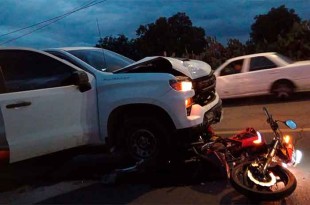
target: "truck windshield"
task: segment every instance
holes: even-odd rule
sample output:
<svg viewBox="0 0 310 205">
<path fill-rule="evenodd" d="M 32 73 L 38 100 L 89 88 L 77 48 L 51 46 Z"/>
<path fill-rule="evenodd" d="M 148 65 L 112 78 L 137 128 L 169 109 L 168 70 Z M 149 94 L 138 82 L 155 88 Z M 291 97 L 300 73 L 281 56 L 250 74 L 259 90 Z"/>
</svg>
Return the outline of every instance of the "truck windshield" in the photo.
<svg viewBox="0 0 310 205">
<path fill-rule="evenodd" d="M 110 72 L 112 72 L 119 69 L 134 63 L 134 61 L 126 57 L 111 51 L 104 49 L 94 48 L 96 49 L 89 49 L 73 50 L 69 50 L 68 52 L 82 60 L 93 67 L 101 71 Z"/>
</svg>

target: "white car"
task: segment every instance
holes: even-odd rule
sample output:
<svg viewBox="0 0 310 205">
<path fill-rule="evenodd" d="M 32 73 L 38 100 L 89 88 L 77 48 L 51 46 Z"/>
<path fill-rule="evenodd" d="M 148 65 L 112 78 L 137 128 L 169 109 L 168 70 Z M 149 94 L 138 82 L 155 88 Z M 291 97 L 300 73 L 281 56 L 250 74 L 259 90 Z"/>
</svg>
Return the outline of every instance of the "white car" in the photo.
<svg viewBox="0 0 310 205">
<path fill-rule="evenodd" d="M 253 96 L 272 94 L 279 98 L 288 98 L 295 92 L 310 91 L 310 61 L 303 61 L 295 62 L 284 56 L 274 52 L 268 52 L 242 56 L 230 59 L 216 69 L 214 73 L 217 79 L 217 92 L 222 99 Z"/>
</svg>

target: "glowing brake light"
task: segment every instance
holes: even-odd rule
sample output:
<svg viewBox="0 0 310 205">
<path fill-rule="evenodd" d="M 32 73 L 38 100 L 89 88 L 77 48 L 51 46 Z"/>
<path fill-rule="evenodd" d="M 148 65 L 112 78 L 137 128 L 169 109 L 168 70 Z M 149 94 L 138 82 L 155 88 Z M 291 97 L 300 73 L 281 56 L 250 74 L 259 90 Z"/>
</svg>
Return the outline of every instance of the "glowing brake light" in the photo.
<svg viewBox="0 0 310 205">
<path fill-rule="evenodd" d="M 179 91 L 184 91 L 182 92 L 188 91 L 192 89 L 192 82 L 188 81 L 178 81 L 173 80 L 169 81 L 171 87 L 176 90 Z"/>
<path fill-rule="evenodd" d="M 261 134 L 257 131 L 256 133 L 258 137 L 258 139 L 253 141 L 254 144 L 261 144 L 262 142 L 262 138 Z"/>
</svg>

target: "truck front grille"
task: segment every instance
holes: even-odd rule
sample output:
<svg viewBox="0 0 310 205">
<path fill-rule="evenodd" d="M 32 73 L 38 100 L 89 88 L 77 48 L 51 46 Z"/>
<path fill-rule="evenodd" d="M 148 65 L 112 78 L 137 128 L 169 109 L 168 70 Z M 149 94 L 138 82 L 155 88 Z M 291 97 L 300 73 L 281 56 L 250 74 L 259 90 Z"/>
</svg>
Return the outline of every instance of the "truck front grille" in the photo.
<svg viewBox="0 0 310 205">
<path fill-rule="evenodd" d="M 198 104 L 202 106 L 203 106 L 211 102 L 215 99 L 215 94 L 216 78 L 214 74 L 211 74 L 211 75 L 197 79 L 196 78 L 193 82 L 193 87 L 195 91 L 195 96 L 193 97 L 194 103 Z"/>
</svg>

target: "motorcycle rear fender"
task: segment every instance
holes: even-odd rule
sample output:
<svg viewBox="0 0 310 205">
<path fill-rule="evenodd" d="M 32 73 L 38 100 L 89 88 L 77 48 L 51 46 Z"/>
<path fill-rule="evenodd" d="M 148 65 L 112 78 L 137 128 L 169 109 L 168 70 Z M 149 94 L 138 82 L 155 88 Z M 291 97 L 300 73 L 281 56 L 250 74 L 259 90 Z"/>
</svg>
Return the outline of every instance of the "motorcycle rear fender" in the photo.
<svg viewBox="0 0 310 205">
<path fill-rule="evenodd" d="M 230 137 L 230 139 L 241 143 L 241 147 L 244 148 L 251 147 L 259 145 L 260 146 L 266 144 L 266 141 L 264 137 L 262 135 L 261 138 L 261 143 L 257 144 L 254 142 L 259 139 L 259 137 L 256 132 L 254 128 L 246 128 L 246 129 Z"/>
</svg>

